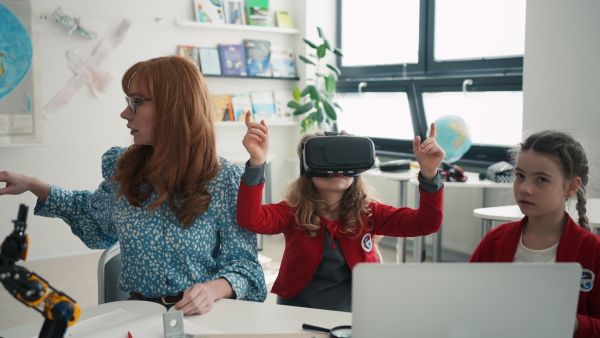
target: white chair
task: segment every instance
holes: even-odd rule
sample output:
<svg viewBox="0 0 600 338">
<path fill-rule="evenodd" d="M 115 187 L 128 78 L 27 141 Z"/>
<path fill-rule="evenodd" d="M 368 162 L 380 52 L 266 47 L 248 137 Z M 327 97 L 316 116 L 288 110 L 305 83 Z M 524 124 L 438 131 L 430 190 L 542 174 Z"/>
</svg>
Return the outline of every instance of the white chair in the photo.
<svg viewBox="0 0 600 338">
<path fill-rule="evenodd" d="M 123 300 L 127 300 L 129 294 L 121 290 L 117 287 L 122 265 L 121 259 L 120 246 L 118 242 L 117 242 L 106 249 L 105 250 L 99 259 L 98 270 L 98 304 L 106 303 Z"/>
</svg>

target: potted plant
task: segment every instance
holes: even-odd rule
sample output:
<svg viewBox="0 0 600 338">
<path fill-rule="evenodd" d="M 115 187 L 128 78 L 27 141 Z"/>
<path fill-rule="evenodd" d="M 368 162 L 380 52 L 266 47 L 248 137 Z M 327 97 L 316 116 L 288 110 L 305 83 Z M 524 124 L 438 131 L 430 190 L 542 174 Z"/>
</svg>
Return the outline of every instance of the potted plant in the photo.
<svg viewBox="0 0 600 338">
<path fill-rule="evenodd" d="M 332 46 L 325 37 L 321 28 L 317 27 L 319 37 L 321 40 L 320 44 L 316 44 L 305 38 L 302 40 L 315 51 L 306 55 L 299 55 L 299 59 L 303 61 L 308 67 L 314 67 L 314 78 L 307 78 L 306 84 L 302 91 L 299 87 L 294 87 L 293 92 L 293 100 L 288 103 L 288 107 L 295 109 L 293 115 L 297 116 L 306 115 L 301 122 L 301 134 L 313 128 L 318 128 L 324 131 L 332 130 L 337 132 L 337 113 L 342 111 L 341 107 L 336 101 L 335 97 L 337 80 L 341 73 L 338 67 L 332 64 L 326 62 L 325 58 L 332 53 L 340 57 L 344 56 L 341 50 Z"/>
</svg>

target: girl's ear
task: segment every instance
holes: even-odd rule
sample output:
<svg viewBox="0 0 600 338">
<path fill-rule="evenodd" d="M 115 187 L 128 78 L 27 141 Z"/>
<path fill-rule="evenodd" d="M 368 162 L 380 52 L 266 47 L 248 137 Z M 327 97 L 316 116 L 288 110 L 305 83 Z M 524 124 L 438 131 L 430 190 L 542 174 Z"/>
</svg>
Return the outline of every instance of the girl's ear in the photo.
<svg viewBox="0 0 600 338">
<path fill-rule="evenodd" d="M 569 198 L 575 195 L 578 191 L 582 183 L 582 181 L 580 177 L 575 177 L 568 182 L 568 184 L 566 192 L 566 198 Z"/>
</svg>

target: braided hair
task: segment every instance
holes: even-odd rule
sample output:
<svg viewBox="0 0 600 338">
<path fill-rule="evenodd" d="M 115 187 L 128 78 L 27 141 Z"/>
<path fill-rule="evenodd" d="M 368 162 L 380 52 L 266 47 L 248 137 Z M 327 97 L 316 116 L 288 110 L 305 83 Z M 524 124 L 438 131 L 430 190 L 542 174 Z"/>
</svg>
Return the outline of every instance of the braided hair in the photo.
<svg viewBox="0 0 600 338">
<path fill-rule="evenodd" d="M 585 151 L 579 142 L 566 133 L 553 130 L 547 130 L 533 134 L 520 144 L 520 151 L 533 150 L 536 152 L 549 155 L 557 158 L 560 165 L 563 176 L 568 180 L 578 177 L 583 181 L 576 194 L 577 198 L 576 209 L 579 215 L 578 224 L 586 230 L 591 231 L 591 227 L 586 212 L 586 189 L 589 179 L 589 173 L 588 160 Z"/>
</svg>

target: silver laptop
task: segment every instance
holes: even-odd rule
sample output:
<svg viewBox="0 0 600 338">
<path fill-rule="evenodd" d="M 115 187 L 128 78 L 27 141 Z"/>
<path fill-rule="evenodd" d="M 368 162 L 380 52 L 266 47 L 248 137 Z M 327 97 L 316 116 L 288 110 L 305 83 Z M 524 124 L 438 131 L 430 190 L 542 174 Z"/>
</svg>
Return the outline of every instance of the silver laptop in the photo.
<svg viewBox="0 0 600 338">
<path fill-rule="evenodd" d="M 352 304 L 352 338 L 388 337 L 433 338 L 509 338 L 522 337 L 565 338 L 573 336 L 582 270 L 578 263 L 537 264 L 533 263 L 436 263 L 378 264 L 360 263 L 353 269 Z"/>
</svg>

